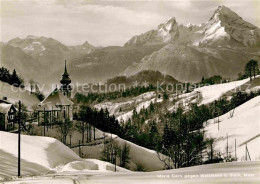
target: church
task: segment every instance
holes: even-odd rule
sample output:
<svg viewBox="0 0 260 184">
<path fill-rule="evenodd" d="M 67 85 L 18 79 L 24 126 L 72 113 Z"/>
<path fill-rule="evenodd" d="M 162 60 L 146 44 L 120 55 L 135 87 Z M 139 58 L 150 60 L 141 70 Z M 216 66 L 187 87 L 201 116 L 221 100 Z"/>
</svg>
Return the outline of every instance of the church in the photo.
<svg viewBox="0 0 260 184">
<path fill-rule="evenodd" d="M 46 124 L 51 124 L 55 122 L 63 122 L 67 119 L 69 120 L 73 120 L 73 102 L 69 99 L 71 99 L 71 91 L 72 89 L 70 84 L 71 80 L 67 71 L 66 60 L 65 62 L 65 67 L 64 72 L 60 81 L 61 85 L 60 89 L 59 90 L 57 86 L 42 102 L 39 103 L 37 111 L 38 115 L 38 123 L 40 124 L 44 122 L 48 123 Z"/>
</svg>

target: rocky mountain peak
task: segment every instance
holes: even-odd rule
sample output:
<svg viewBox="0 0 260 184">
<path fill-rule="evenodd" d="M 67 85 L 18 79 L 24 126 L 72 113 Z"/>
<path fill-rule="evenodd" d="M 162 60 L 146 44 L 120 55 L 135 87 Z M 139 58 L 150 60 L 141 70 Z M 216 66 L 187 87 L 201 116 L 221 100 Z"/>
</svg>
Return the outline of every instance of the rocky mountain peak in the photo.
<svg viewBox="0 0 260 184">
<path fill-rule="evenodd" d="M 234 20 L 238 20 L 238 19 L 242 20 L 242 18 L 233 11 L 227 7 L 223 5 L 222 6 L 218 6 L 218 7 L 215 11 L 211 18 L 210 17 L 210 22 L 214 22 L 219 21 L 219 20 L 223 22 L 223 21 L 227 21 L 229 22 Z"/>
<path fill-rule="evenodd" d="M 158 25 L 157 29 L 151 30 L 147 32 L 140 35 L 137 35 L 131 38 L 125 45 L 126 46 L 136 46 L 153 44 L 160 43 L 168 42 L 173 40 L 179 35 L 178 24 L 176 21 L 177 20 L 173 17 L 163 23 L 159 25 Z"/>
<path fill-rule="evenodd" d="M 25 38 L 28 39 L 34 39 L 32 40 L 37 39 L 38 39 L 38 37 L 33 35 L 29 35 Z"/>
<path fill-rule="evenodd" d="M 93 44 L 92 46 L 88 41 L 86 41 L 81 45 L 84 47 L 89 47 L 94 48 Z"/>
<path fill-rule="evenodd" d="M 159 30 L 162 29 L 165 31 L 170 32 L 174 29 L 175 26 L 176 28 L 177 24 L 175 17 L 173 17 L 171 18 L 165 22 L 159 25 L 158 28 Z"/>
<path fill-rule="evenodd" d="M 260 32 L 259 28 L 244 20 L 237 14 L 226 6 L 219 6 L 215 11 L 210 20 L 206 23 L 204 31 L 204 37 L 201 42 L 205 45 L 230 45 L 230 44 L 236 47 L 237 46 L 259 46 L 260 40 Z"/>
</svg>

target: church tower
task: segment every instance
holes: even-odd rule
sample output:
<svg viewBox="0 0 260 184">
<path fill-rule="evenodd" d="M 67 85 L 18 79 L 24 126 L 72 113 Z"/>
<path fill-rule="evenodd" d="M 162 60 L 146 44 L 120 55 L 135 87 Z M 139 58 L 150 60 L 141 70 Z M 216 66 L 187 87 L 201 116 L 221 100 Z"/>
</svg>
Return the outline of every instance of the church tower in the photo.
<svg viewBox="0 0 260 184">
<path fill-rule="evenodd" d="M 65 61 L 65 67 L 64 72 L 62 76 L 62 79 L 60 80 L 61 86 L 60 90 L 61 90 L 64 95 L 70 98 L 71 96 L 71 89 L 72 89 L 70 85 L 71 81 L 70 77 L 69 79 L 69 73 L 68 75 L 66 64 L 66 59 Z"/>
</svg>

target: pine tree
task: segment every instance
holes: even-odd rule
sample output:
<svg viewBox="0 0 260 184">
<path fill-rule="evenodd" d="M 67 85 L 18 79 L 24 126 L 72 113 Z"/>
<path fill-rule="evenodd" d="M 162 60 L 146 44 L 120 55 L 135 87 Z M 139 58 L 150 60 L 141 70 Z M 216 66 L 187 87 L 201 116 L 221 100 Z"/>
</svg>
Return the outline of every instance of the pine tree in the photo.
<svg viewBox="0 0 260 184">
<path fill-rule="evenodd" d="M 21 83 L 19 77 L 18 77 L 15 69 L 14 69 L 12 74 L 11 77 L 10 84 L 15 86 L 18 87 L 22 84 Z"/>
<path fill-rule="evenodd" d="M 156 149 L 157 144 L 158 146 L 159 135 L 157 127 L 157 125 L 153 120 L 152 123 L 150 125 L 151 129 L 150 127 L 149 136 L 149 145 L 151 149 Z"/>
<path fill-rule="evenodd" d="M 163 95 L 163 100 L 167 100 L 168 98 L 168 96 L 166 92 L 164 92 Z"/>
<path fill-rule="evenodd" d="M 251 60 L 246 64 L 245 69 L 245 74 L 250 77 L 250 80 L 252 80 L 252 76 L 254 76 L 254 79 L 257 73 L 258 75 L 259 70 L 258 66 L 258 62 L 254 60 Z"/>
<path fill-rule="evenodd" d="M 154 112 L 155 108 L 154 107 L 153 101 L 152 103 L 151 101 L 150 106 L 149 108 L 150 112 Z"/>
<path fill-rule="evenodd" d="M 256 74 L 258 74 L 259 73 L 258 62 L 259 61 L 251 60 L 252 64 L 253 75 L 255 79 Z"/>
<path fill-rule="evenodd" d="M 128 163 L 130 162 L 130 155 L 129 157 L 130 150 L 130 146 L 126 145 L 128 144 L 126 142 L 123 146 L 123 148 L 121 150 L 121 159 L 120 166 L 126 168 Z"/>
</svg>

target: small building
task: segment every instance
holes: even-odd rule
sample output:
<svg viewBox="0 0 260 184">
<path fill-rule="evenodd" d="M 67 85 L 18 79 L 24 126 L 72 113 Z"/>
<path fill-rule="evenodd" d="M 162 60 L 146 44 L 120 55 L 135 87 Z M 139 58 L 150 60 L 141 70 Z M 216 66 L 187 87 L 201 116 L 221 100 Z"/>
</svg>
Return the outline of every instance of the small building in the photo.
<svg viewBox="0 0 260 184">
<path fill-rule="evenodd" d="M 66 62 L 65 60 L 65 65 L 64 74 L 62 75 L 61 84 L 61 88 L 59 89 L 57 88 L 48 95 L 38 106 L 39 108 L 37 109 L 38 117 L 38 123 L 45 122 L 50 124 L 54 122 L 61 121 L 65 121 L 65 119 L 73 120 L 73 103 L 70 99 L 71 91 L 71 85 L 70 87 L 71 80 L 67 71 Z"/>
<path fill-rule="evenodd" d="M 56 88 L 52 93 L 39 104 L 39 108 L 37 109 L 38 113 L 38 122 L 43 122 L 44 120 L 48 122 L 63 121 L 66 119 L 72 120 L 73 115 L 72 114 L 73 106 L 73 102 L 66 97 L 61 91 Z"/>
<path fill-rule="evenodd" d="M 8 131 L 14 129 L 15 121 L 16 117 L 16 113 L 17 111 L 13 104 L 9 102 L 8 102 L 6 98 L 2 99 L 4 100 L 0 100 L 0 130 L 3 130 Z"/>
</svg>

